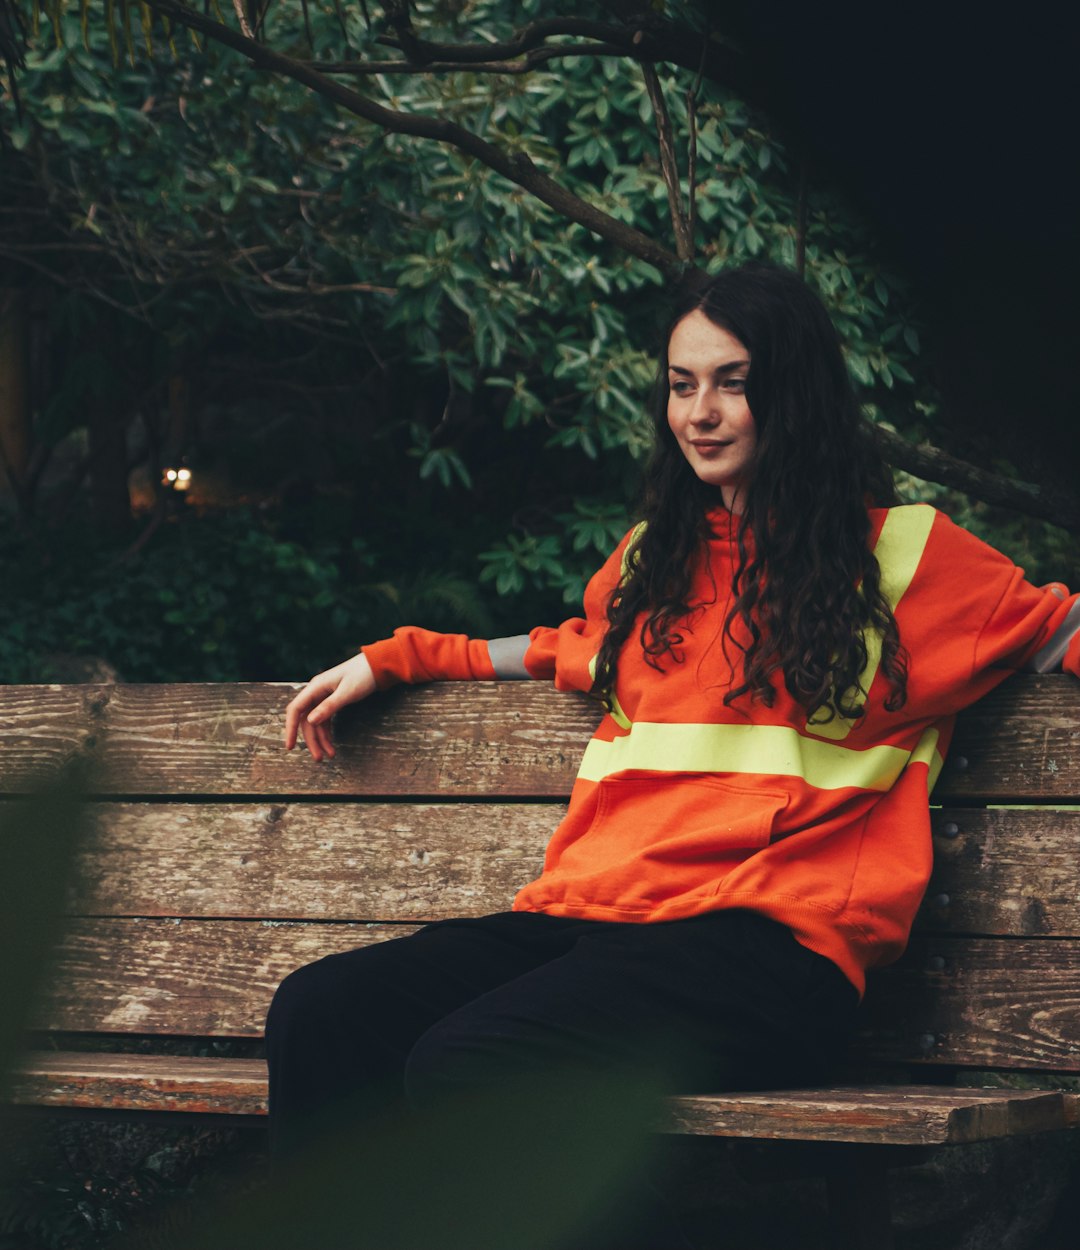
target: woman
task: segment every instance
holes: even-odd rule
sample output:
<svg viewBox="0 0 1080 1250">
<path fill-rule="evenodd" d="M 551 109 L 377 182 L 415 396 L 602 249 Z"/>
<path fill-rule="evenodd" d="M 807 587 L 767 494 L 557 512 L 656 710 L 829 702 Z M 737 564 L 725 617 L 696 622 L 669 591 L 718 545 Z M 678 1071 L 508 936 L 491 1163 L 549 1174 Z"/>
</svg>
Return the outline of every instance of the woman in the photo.
<svg viewBox="0 0 1080 1250">
<path fill-rule="evenodd" d="M 865 431 L 834 328 L 816 296 L 791 272 L 750 264 L 703 283 L 676 309 L 660 366 L 655 451 L 647 471 L 644 515 L 588 585 L 584 618 L 492 643 L 407 628 L 312 680 L 287 707 L 286 747 L 301 734 L 315 760 L 334 753 L 328 724 L 336 709 L 400 680 L 534 678 L 601 695 L 609 711 L 585 754 L 566 818 L 551 838 L 542 875 L 519 893 L 509 914 L 431 926 L 410 938 L 319 961 L 284 981 L 268 1018 L 272 1128 L 283 1151 L 303 1139 L 305 1126 L 348 1079 L 367 1117 L 405 1101 L 417 1107 L 468 1094 L 630 1070 L 669 1090 L 771 1086 L 814 1077 L 849 1030 L 868 970 L 901 953 L 931 869 L 928 798 L 957 711 L 1030 662 L 1080 673 L 1080 608 L 1061 586 L 1035 589 L 1008 560 L 924 505 L 897 507 L 889 476 Z M 623 1244 L 676 1246 L 673 1232 L 656 1229 Z"/>
</svg>

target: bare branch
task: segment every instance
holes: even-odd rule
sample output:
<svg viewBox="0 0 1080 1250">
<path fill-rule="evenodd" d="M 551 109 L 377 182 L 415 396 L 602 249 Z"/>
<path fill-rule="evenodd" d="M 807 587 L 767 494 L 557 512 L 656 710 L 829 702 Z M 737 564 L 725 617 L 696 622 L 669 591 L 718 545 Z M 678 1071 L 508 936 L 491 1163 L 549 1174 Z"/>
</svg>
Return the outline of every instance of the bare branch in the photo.
<svg viewBox="0 0 1080 1250">
<path fill-rule="evenodd" d="M 679 259 L 689 263 L 693 258 L 693 242 L 688 220 L 683 210 L 681 190 L 672 125 L 660 83 L 654 67 L 650 64 L 642 64 L 642 70 L 655 118 L 659 145 L 661 168 L 667 190 L 669 209 L 676 241 L 676 248 Z"/>
<path fill-rule="evenodd" d="M 244 10 L 243 0 L 233 0 L 233 6 L 239 22 L 241 30 L 244 36 L 250 39 L 254 39 L 254 34 L 247 20 L 246 14 Z"/>
<path fill-rule="evenodd" d="M 871 428 L 882 454 L 890 465 L 920 478 L 962 491 L 985 503 L 1014 509 L 1023 514 L 1053 523 L 1072 532 L 1080 532 L 1080 497 L 1027 482 L 1011 479 L 959 459 L 930 444 L 915 445 L 882 426 L 874 424 Z"/>
<path fill-rule="evenodd" d="M 399 47 L 410 60 L 413 70 L 434 61 L 450 61 L 462 64 L 482 63 L 500 59 L 513 59 L 541 46 L 548 38 L 568 36 L 594 39 L 615 44 L 629 53 L 634 29 L 584 18 L 562 17 L 542 19 L 523 27 L 508 40 L 465 44 L 441 43 L 417 38 L 408 26 L 408 35 L 403 38 L 399 19 L 387 13 L 398 32 L 398 36 L 381 36 L 379 42 L 391 47 Z"/>
<path fill-rule="evenodd" d="M 419 65 L 407 60 L 383 61 L 309 62 L 312 68 L 325 74 L 345 74 L 361 76 L 380 74 L 406 74 L 411 75 L 459 72 L 516 75 L 526 74 L 544 63 L 566 57 L 627 56 L 626 49 L 619 45 L 607 43 L 581 44 L 560 44 L 530 50 L 521 60 L 463 61 L 429 61 Z"/>
<path fill-rule="evenodd" d="M 537 168 L 528 155 L 508 153 L 461 126 L 442 118 L 433 118 L 392 110 L 313 69 L 311 65 L 280 53 L 238 33 L 223 24 L 171 0 L 149 0 L 153 8 L 180 23 L 238 51 L 257 66 L 299 81 L 348 111 L 389 131 L 442 142 L 480 161 L 530 193 L 562 215 L 673 276 L 683 271 L 682 259 L 638 230 L 619 221 L 576 195 Z"/>
</svg>

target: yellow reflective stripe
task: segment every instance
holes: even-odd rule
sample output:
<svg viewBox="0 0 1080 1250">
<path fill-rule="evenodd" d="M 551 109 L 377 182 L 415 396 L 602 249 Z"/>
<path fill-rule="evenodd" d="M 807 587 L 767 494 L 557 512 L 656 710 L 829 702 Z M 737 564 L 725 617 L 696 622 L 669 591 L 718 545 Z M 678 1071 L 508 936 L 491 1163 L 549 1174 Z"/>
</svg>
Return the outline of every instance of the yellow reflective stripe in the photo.
<svg viewBox="0 0 1080 1250">
<path fill-rule="evenodd" d="M 631 572 L 630 561 L 630 554 L 633 548 L 646 528 L 647 522 L 642 521 L 633 527 L 621 558 L 620 579 L 620 585 L 626 582 Z"/>
<path fill-rule="evenodd" d="M 630 729 L 632 723 L 621 707 L 613 689 L 609 697 L 609 713 L 617 725 L 623 729 Z M 595 683 L 596 670 L 598 655 L 594 654 L 590 659 L 588 665 L 588 672 L 591 678 Z"/>
<path fill-rule="evenodd" d="M 880 590 L 891 611 L 895 613 L 900 600 L 911 584 L 924 552 L 936 514 L 930 505 L 916 504 L 889 509 L 874 549 L 881 573 Z M 858 681 L 862 691 L 868 692 L 879 668 L 881 657 L 881 635 L 875 630 L 870 630 L 864 635 L 867 649 L 867 661 Z M 838 741 L 847 737 L 856 722 L 836 715 L 833 720 L 818 724 L 807 723 L 807 732 Z M 848 691 L 847 700 L 851 701 L 857 696 L 858 690 Z"/>
<path fill-rule="evenodd" d="M 928 768 L 928 794 L 932 791 L 944 765 L 944 758 L 937 749 L 937 745 L 940 735 L 938 729 L 931 727 L 924 731 L 910 758 L 910 763 L 925 763 Z"/>
<path fill-rule="evenodd" d="M 627 735 L 610 742 L 594 739 L 587 746 L 578 777 L 595 782 L 620 771 L 746 773 L 799 777 L 816 788 L 825 790 L 852 787 L 860 789 L 886 791 L 894 784 L 912 755 L 902 748 L 884 745 L 858 750 L 805 737 L 792 727 L 763 725 L 674 724 L 636 722 Z"/>
<path fill-rule="evenodd" d="M 620 579 L 620 585 L 624 584 L 631 572 L 629 558 L 631 550 L 646 527 L 647 522 L 643 521 L 633 527 L 621 558 Z M 609 696 L 609 713 L 617 725 L 622 729 L 631 729 L 631 721 L 621 707 L 613 689 Z M 593 655 L 589 661 L 588 670 L 590 676 L 595 683 L 597 655 Z"/>
</svg>

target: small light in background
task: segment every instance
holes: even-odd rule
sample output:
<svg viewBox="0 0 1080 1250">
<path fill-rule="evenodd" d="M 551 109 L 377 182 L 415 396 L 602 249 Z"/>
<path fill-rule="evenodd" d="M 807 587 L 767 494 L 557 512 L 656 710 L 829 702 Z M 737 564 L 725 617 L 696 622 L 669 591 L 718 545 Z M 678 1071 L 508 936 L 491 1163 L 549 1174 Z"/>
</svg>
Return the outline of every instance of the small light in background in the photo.
<svg viewBox="0 0 1080 1250">
<path fill-rule="evenodd" d="M 178 469 L 170 467 L 163 470 L 162 484 L 174 490 L 183 491 L 190 489 L 192 476 L 190 469 L 182 467 Z"/>
</svg>

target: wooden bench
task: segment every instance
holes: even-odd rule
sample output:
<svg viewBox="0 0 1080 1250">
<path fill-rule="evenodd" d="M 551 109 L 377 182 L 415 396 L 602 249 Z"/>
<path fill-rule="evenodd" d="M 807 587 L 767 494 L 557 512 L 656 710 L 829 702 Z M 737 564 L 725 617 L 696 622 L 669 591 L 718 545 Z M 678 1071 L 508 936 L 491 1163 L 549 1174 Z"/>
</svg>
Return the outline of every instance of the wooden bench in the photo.
<svg viewBox="0 0 1080 1250">
<path fill-rule="evenodd" d="M 282 713 L 294 687 L 284 685 L 36 686 L 0 688 L 0 818 L 10 830 L 14 801 L 46 767 L 80 755 L 93 764 L 93 795 L 54 974 L 32 1022 L 37 1030 L 62 1034 L 67 1048 L 29 1055 L 13 1087 L 16 1102 L 43 1106 L 260 1116 L 266 1112 L 265 1069 L 261 1059 L 77 1051 L 69 1035 L 258 1040 L 273 989 L 288 971 L 323 954 L 384 940 L 430 919 L 506 909 L 518 886 L 535 876 L 599 713 L 593 702 L 526 683 L 476 683 L 397 690 L 349 710 L 338 720 L 338 757 L 316 765 L 304 751 L 282 752 Z M 889 1244 L 886 1171 L 907 1150 L 1062 1129 L 1080 1120 L 1080 1094 L 979 1087 L 978 1073 L 988 1069 L 1057 1074 L 1080 1072 L 1080 813 L 1044 807 L 1080 804 L 1080 688 L 1072 678 L 1021 676 L 964 715 L 934 799 L 935 874 L 905 958 L 872 978 L 862 1030 L 842 1082 L 836 1088 L 674 1098 L 663 1129 L 672 1133 L 846 1144 L 843 1167 L 832 1170 L 829 1195 L 851 1245 L 881 1249 Z"/>
</svg>

